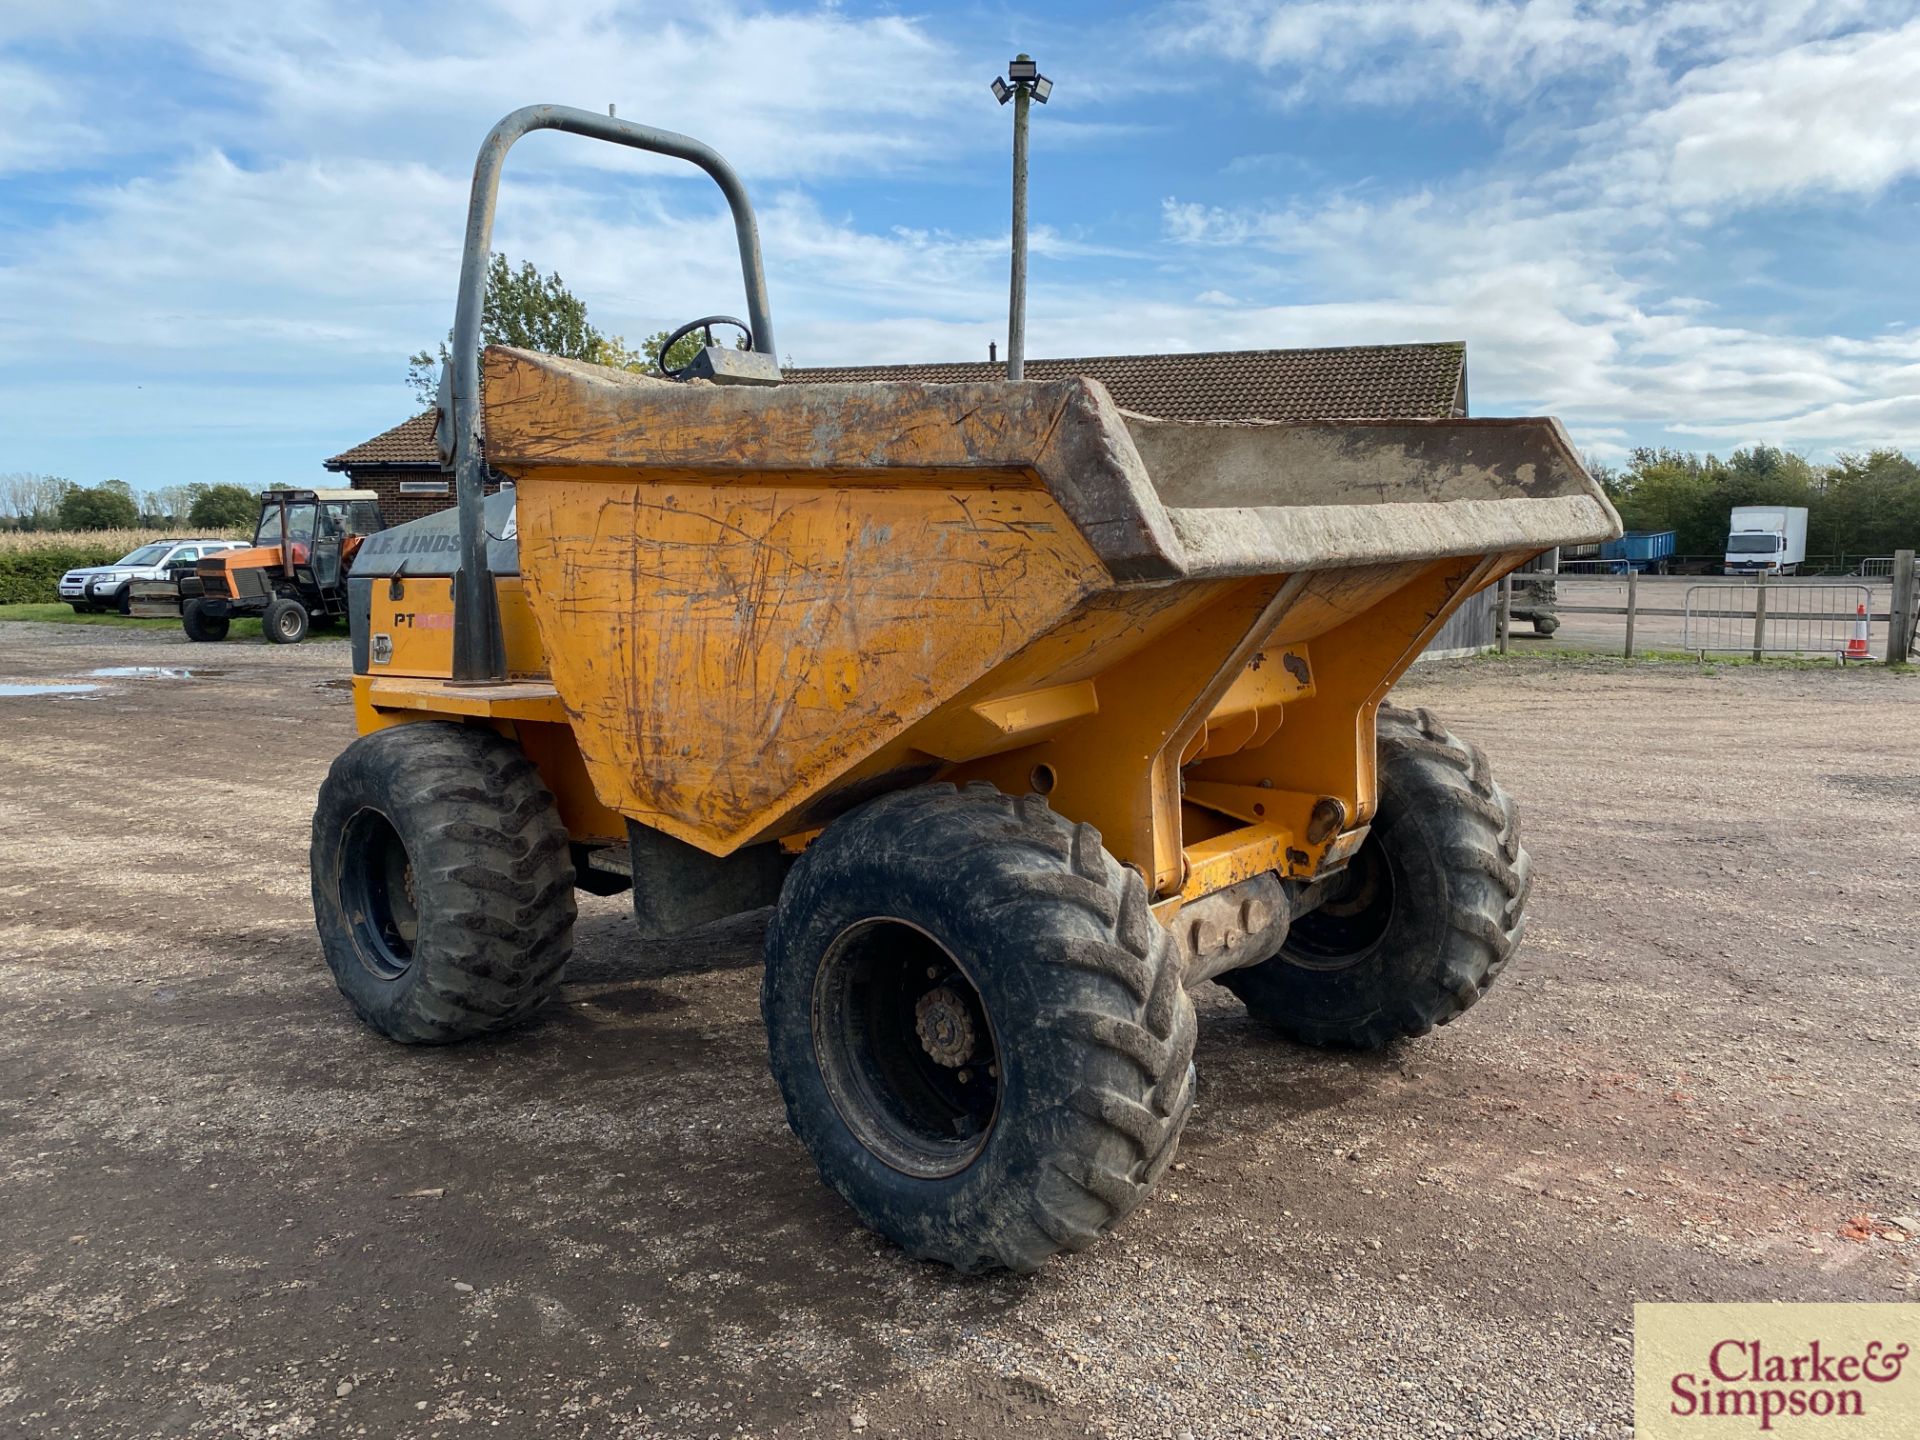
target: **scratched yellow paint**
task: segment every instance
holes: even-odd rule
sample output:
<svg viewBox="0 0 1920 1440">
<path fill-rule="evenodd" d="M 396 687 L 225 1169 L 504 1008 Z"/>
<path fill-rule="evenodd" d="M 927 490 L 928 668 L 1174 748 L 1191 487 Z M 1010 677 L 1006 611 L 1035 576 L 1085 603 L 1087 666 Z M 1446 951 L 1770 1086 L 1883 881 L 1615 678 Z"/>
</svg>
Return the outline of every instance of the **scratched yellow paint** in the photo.
<svg viewBox="0 0 1920 1440">
<path fill-rule="evenodd" d="M 755 836 L 1048 629 L 1106 576 L 1047 494 L 1020 488 L 867 488 L 582 478 L 566 468 L 536 468 L 518 481 L 522 576 L 551 670 L 596 789 L 608 806 L 718 854 Z"/>
</svg>

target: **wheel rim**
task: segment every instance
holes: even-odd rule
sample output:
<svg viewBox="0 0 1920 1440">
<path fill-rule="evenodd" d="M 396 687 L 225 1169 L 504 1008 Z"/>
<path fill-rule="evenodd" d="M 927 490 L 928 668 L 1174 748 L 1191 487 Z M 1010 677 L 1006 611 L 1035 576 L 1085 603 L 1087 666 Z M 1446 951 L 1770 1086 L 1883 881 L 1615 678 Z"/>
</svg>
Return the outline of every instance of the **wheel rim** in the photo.
<svg viewBox="0 0 1920 1440">
<path fill-rule="evenodd" d="M 401 838 L 385 815 L 371 809 L 362 809 L 351 818 L 342 837 L 340 897 L 362 966 L 381 980 L 394 981 L 412 966 L 419 921 L 412 866 Z"/>
<path fill-rule="evenodd" d="M 290 640 L 296 638 L 300 632 L 300 621 L 297 613 L 291 610 L 285 610 L 279 616 L 277 628 L 281 635 Z"/>
<path fill-rule="evenodd" d="M 1304 968 L 1318 970 L 1341 970 L 1364 960 L 1384 937 L 1392 921 L 1397 894 L 1394 868 L 1377 834 L 1369 834 L 1325 902 L 1291 924 L 1283 953 L 1288 961 Z"/>
<path fill-rule="evenodd" d="M 963 1171 L 984 1149 L 999 1113 L 1004 1077 L 990 1016 L 965 968 L 927 932 L 904 920 L 878 916 L 846 928 L 828 946 L 815 977 L 812 1024 L 815 1053 L 833 1105 L 860 1143 L 889 1166 L 914 1177 L 935 1178 Z"/>
</svg>

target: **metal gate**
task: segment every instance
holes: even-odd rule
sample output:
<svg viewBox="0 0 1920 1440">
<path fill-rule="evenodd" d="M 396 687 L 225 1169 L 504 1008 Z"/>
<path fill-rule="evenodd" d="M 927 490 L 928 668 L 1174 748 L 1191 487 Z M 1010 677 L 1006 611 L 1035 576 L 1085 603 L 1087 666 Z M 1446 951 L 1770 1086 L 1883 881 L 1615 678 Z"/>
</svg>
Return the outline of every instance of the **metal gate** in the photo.
<svg viewBox="0 0 1920 1440">
<path fill-rule="evenodd" d="M 1839 584 L 1704 584 L 1687 587 L 1682 648 L 1699 652 L 1720 651 L 1784 654 L 1821 654 L 1866 659 L 1870 630 L 1871 592 L 1868 586 Z"/>
</svg>

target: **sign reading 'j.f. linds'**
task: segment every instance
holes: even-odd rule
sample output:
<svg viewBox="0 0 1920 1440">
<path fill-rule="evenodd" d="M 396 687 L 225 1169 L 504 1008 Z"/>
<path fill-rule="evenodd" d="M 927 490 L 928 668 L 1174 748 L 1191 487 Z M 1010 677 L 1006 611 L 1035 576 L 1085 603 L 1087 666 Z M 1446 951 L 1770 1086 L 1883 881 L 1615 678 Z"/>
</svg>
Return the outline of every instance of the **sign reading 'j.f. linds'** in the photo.
<svg viewBox="0 0 1920 1440">
<path fill-rule="evenodd" d="M 1920 1440 L 1920 1304 L 1643 1304 L 1635 1306 L 1635 1421 L 1639 1440 L 1728 1440 L 1749 1435 L 1869 1440 Z"/>
</svg>

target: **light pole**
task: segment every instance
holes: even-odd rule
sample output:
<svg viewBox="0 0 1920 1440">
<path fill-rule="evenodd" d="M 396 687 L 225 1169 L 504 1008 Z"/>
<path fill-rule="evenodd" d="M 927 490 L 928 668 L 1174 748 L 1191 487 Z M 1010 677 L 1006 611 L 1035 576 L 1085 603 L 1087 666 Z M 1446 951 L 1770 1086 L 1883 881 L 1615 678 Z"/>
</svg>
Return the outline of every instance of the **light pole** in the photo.
<svg viewBox="0 0 1920 1440">
<path fill-rule="evenodd" d="M 1030 99 L 1047 104 L 1054 82 L 1038 72 L 1037 65 L 1029 55 L 1021 53 L 1009 64 L 1007 78 L 995 77 L 990 88 L 1001 105 L 1014 101 L 1012 224 L 1012 249 L 1007 368 L 1009 380 L 1022 380 L 1024 373 L 1024 339 L 1027 259 L 1027 157 Z"/>
</svg>

